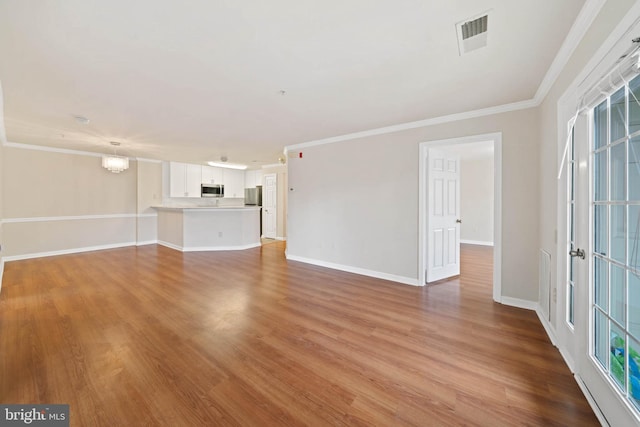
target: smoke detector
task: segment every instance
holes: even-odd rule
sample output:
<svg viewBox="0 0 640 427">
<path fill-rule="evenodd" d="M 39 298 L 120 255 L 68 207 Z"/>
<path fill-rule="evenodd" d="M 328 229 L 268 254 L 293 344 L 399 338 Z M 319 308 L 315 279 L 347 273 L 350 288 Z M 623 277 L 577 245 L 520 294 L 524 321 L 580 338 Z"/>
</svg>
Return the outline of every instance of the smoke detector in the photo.
<svg viewBox="0 0 640 427">
<path fill-rule="evenodd" d="M 461 56 L 467 53 L 487 46 L 488 26 L 491 11 L 488 11 L 465 20 L 456 24 L 456 29 L 458 41 L 459 53 Z"/>
</svg>

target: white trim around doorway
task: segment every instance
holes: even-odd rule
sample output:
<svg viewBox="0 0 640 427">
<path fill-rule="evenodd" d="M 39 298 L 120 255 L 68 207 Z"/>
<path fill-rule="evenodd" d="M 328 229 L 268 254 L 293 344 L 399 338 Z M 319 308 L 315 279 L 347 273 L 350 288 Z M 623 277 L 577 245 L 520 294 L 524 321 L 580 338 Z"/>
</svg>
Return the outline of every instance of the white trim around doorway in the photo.
<svg viewBox="0 0 640 427">
<path fill-rule="evenodd" d="M 426 188 L 427 167 L 426 156 L 428 149 L 437 146 L 441 147 L 462 144 L 492 141 L 494 146 L 494 233 L 493 240 L 494 244 L 493 279 L 493 299 L 497 302 L 503 303 L 501 280 L 502 242 L 501 238 L 502 222 L 502 132 L 431 141 L 421 143 L 419 149 L 420 153 L 419 160 L 419 216 L 418 233 L 419 237 L 418 264 L 419 269 L 418 276 L 419 284 L 423 286 L 426 282 L 426 266 L 425 259 L 427 235 L 426 226 L 427 205 Z"/>
</svg>

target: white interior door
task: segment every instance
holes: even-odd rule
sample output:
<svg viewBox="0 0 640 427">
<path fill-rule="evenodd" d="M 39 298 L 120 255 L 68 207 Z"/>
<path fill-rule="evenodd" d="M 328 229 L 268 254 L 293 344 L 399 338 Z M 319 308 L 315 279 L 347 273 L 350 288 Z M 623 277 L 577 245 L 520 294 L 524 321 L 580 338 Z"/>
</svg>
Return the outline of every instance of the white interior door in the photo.
<svg viewBox="0 0 640 427">
<path fill-rule="evenodd" d="M 426 281 L 429 283 L 460 274 L 460 165 L 459 156 L 441 149 L 429 148 L 427 156 L 427 187 L 428 213 L 427 222 Z"/>
<path fill-rule="evenodd" d="M 263 199 L 263 237 L 275 239 L 277 236 L 277 174 L 264 174 Z"/>
</svg>

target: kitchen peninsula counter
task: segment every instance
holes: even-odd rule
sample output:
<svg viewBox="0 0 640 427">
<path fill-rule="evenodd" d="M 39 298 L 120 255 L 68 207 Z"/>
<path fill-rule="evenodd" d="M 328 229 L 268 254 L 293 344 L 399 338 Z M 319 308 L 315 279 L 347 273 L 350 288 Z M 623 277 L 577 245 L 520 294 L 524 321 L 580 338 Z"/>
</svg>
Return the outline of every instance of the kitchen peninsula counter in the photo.
<svg viewBox="0 0 640 427">
<path fill-rule="evenodd" d="M 241 250 L 260 246 L 260 207 L 252 206 L 225 207 L 205 206 L 153 206 L 158 212 L 158 243 L 171 248 L 185 252 L 194 251 Z"/>
</svg>

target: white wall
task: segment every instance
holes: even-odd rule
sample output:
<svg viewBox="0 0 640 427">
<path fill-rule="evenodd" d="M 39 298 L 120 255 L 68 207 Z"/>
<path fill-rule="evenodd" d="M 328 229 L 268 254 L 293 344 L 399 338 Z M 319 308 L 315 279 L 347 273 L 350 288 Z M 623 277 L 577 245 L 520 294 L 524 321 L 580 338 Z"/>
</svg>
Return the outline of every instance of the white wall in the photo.
<svg viewBox="0 0 640 427">
<path fill-rule="evenodd" d="M 418 283 L 418 190 L 419 144 L 428 141 L 499 132 L 503 135 L 502 241 L 503 246 L 502 267 L 503 295 L 535 302 L 537 295 L 538 185 L 538 124 L 537 108 L 471 119 L 325 145 L 291 149 L 303 151 L 303 158 L 289 159 L 289 191 L 288 256 L 313 262 L 348 267 L 395 277 L 401 281 Z"/>
<path fill-rule="evenodd" d="M 493 141 L 458 144 L 446 150 L 451 153 L 460 157 L 460 203 L 462 224 L 460 228 L 461 242 L 466 243 L 488 245 L 493 245 L 494 231 L 494 158 Z"/>
<path fill-rule="evenodd" d="M 3 175 L 0 171 L 0 292 L 2 287 L 2 280 L 4 268 L 4 248 L 3 225 L 3 194 L 2 190 L 3 186 Z M 0 170 L 4 170 L 4 146 L 0 140 Z M 1 115 L 2 114 L 1 107 L 2 103 L 1 94 L 0 95 L 0 122 L 2 118 Z M 0 132 L 2 131 L 0 128 Z"/>
<path fill-rule="evenodd" d="M 462 218 L 461 231 L 461 240 L 465 242 L 492 245 L 493 241 L 493 209 L 494 165 L 493 156 L 474 158 L 461 157 L 461 214 Z"/>
<path fill-rule="evenodd" d="M 158 161 L 148 161 L 138 160 L 137 162 L 137 217 L 136 236 L 137 244 L 156 243 L 158 238 L 157 234 L 158 230 L 157 224 L 158 218 L 157 211 L 150 206 L 162 204 L 162 162 Z"/>
<path fill-rule="evenodd" d="M 2 187 L 0 192 L 3 203 L 3 249 L 5 260 L 18 259 L 31 257 L 153 242 L 157 240 L 155 212 L 149 208 L 161 195 L 161 171 L 159 163 L 131 161 L 129 169 L 119 174 L 112 173 L 101 167 L 101 157 L 97 154 L 48 149 L 41 147 L 12 143 L 3 147 Z"/>
<path fill-rule="evenodd" d="M 4 269 L 4 248 L 3 241 L 4 243 L 3 232 L 3 194 L 2 190 L 3 186 L 3 174 L 1 171 L 4 170 L 4 144 L 6 141 L 6 135 L 4 121 L 4 106 L 2 85 L 0 81 L 0 291 L 2 287 L 2 281 Z"/>
</svg>

